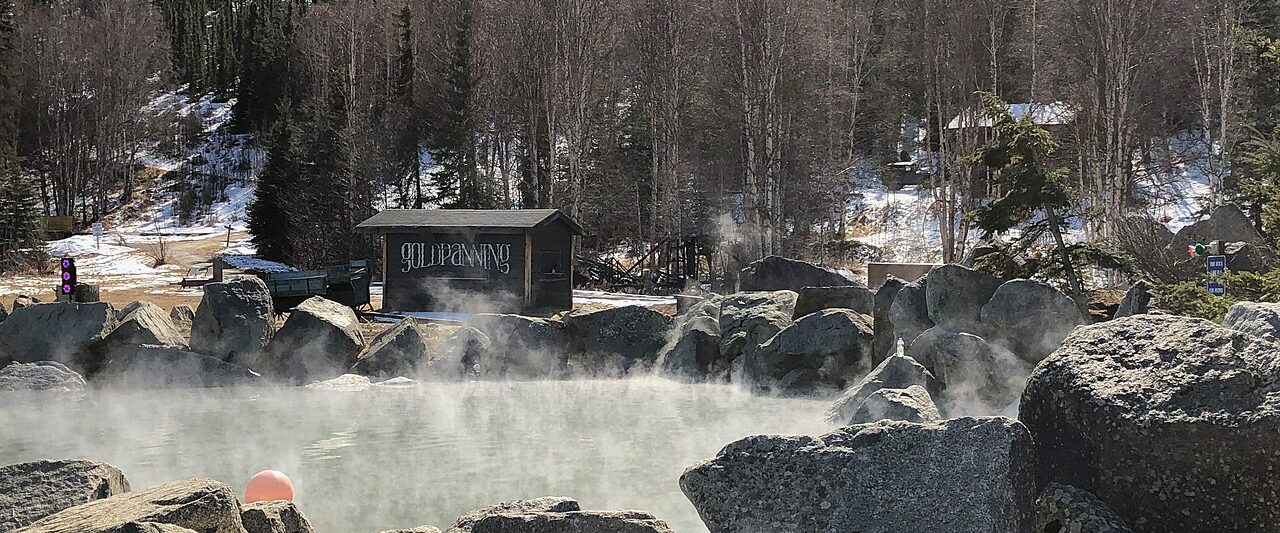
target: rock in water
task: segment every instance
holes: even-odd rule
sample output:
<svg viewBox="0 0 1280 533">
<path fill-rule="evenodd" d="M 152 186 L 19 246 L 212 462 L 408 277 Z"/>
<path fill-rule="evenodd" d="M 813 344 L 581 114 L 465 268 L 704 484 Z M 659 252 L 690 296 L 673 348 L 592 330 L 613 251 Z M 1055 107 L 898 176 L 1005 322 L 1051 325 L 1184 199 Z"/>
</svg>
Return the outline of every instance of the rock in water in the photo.
<svg viewBox="0 0 1280 533">
<path fill-rule="evenodd" d="M 493 343 L 485 333 L 473 327 L 465 326 L 459 328 L 441 344 L 439 355 L 428 362 L 425 373 L 430 378 L 445 379 L 454 379 L 471 374 L 479 374 L 481 370 L 479 366 L 483 358 L 491 349 Z"/>
<path fill-rule="evenodd" d="M 870 368 L 872 329 L 869 317 L 846 309 L 830 309 L 807 315 L 781 331 L 757 350 L 748 355 L 745 369 L 756 385 L 772 392 L 784 394 L 805 393 L 823 389 L 844 389 L 847 381 Z M 785 376 L 799 370 L 811 378 L 792 383 L 786 388 L 778 387 Z"/>
<path fill-rule="evenodd" d="M 720 358 L 720 346 L 719 323 L 715 318 L 703 315 L 687 316 L 677 319 L 677 337 L 660 352 L 658 362 L 661 371 L 670 376 L 695 381 L 705 379 Z"/>
<path fill-rule="evenodd" d="M 937 421 L 943 419 L 930 394 L 922 387 L 914 385 L 905 389 L 881 389 L 874 392 L 859 406 L 852 419 L 850 424 L 859 424 L 875 422 L 883 420 L 915 422 L 920 423 Z"/>
<path fill-rule="evenodd" d="M 1223 326 L 1238 331 L 1255 335 L 1273 341 L 1280 341 L 1280 304 L 1270 303 L 1241 302 L 1232 306 L 1228 311 L 1223 322 Z"/>
<path fill-rule="evenodd" d="M 1112 319 L 1148 313 L 1150 304 L 1152 297 L 1149 284 L 1144 280 L 1140 280 L 1132 285 L 1126 292 Z"/>
<path fill-rule="evenodd" d="M 372 388 L 373 384 L 368 377 L 354 374 L 345 374 L 339 377 L 310 383 L 304 386 L 309 389 L 330 391 L 337 392 L 362 392 Z"/>
<path fill-rule="evenodd" d="M 1280 469 L 1280 410 L 1280 345 L 1200 319 L 1160 315 L 1139 315 L 1077 329 L 1053 355 L 1041 362 L 1029 378 L 1018 412 L 1038 443 L 1040 483 L 1058 482 L 1094 493 L 1138 531 L 1280 531 L 1280 492 L 1276 492 L 1273 473 Z"/>
<path fill-rule="evenodd" d="M 420 370 L 428 364 L 429 356 L 425 338 L 413 318 L 406 318 L 393 327 L 376 336 L 351 369 L 352 373 L 383 379 L 398 377 L 417 377 Z"/>
<path fill-rule="evenodd" d="M 471 531 L 475 533 L 667 533 L 674 533 L 665 522 L 644 511 L 576 511 L 564 513 L 505 513 L 490 515 L 476 522 Z"/>
<path fill-rule="evenodd" d="M 927 276 L 926 291 L 926 303 L 928 318 L 937 325 L 943 326 L 952 331 L 983 332 L 981 313 L 983 307 L 992 297 L 1000 283 L 995 277 L 987 273 L 973 270 L 957 264 L 948 264 L 933 268 Z"/>
<path fill-rule="evenodd" d="M 791 291 L 778 291 L 774 292 L 739 293 L 728 296 L 720 303 L 719 328 L 721 335 L 720 355 L 726 366 L 746 352 L 752 351 L 767 341 L 784 328 L 793 323 L 792 317 L 798 293 Z"/>
<path fill-rule="evenodd" d="M 1077 326 L 1088 323 L 1071 297 L 1040 281 L 1020 279 L 1007 282 L 998 288 L 988 304 L 982 307 L 982 320 L 996 328 L 1018 356 L 1034 365 L 1052 353 Z"/>
<path fill-rule="evenodd" d="M 77 372 L 90 373 L 95 370 L 99 361 L 93 356 L 89 348 L 106 337 L 116 326 L 115 312 L 109 303 L 70 303 L 60 302 L 27 306 L 16 310 L 4 321 L 0 323 L 0 365 L 13 360 L 19 362 L 54 361 L 64 364 Z"/>
<path fill-rule="evenodd" d="M 573 512 L 581 510 L 579 504 L 575 499 L 564 497 L 541 497 L 527 500 L 514 500 L 502 502 L 489 507 L 469 512 L 456 520 L 446 533 L 469 533 L 477 522 L 489 516 L 506 513 L 525 514 L 546 512 L 559 513 Z"/>
<path fill-rule="evenodd" d="M 906 284 L 901 280 L 891 275 L 875 293 L 873 301 L 873 326 L 874 330 L 873 347 L 873 364 L 877 365 L 896 352 L 896 339 L 893 322 L 890 317 L 890 310 L 898 291 Z"/>
<path fill-rule="evenodd" d="M 246 533 L 313 533 L 314 529 L 302 513 L 291 501 L 267 501 L 247 504 L 243 506 L 241 517 Z"/>
<path fill-rule="evenodd" d="M 1082 533 L 1132 533 L 1131 529 L 1117 515 L 1095 496 L 1085 491 L 1072 487 L 1055 483 L 1049 483 L 1042 492 L 1036 503 L 1037 517 L 1035 533 L 1077 532 Z"/>
<path fill-rule="evenodd" d="M 485 334 L 491 344 L 475 364 L 479 366 L 477 374 L 487 377 L 531 378 L 536 377 L 557 377 L 565 374 L 569 348 L 569 340 L 563 321 L 506 314 L 476 314 L 466 325 Z"/>
<path fill-rule="evenodd" d="M 922 365 L 912 358 L 894 355 L 882 362 L 873 370 L 856 384 L 845 391 L 826 413 L 827 422 L 836 425 L 850 425 L 857 410 L 870 395 L 881 389 L 905 389 L 914 385 L 922 386 L 932 395 L 938 391 L 938 384 L 932 374 Z"/>
<path fill-rule="evenodd" d="M 244 367 L 210 356 L 174 347 L 144 345 L 140 346 L 123 346 L 112 350 L 112 356 L 93 377 L 95 384 L 141 389 L 158 388 L 192 388 L 227 387 L 257 384 L 263 381 L 259 375 Z"/>
<path fill-rule="evenodd" d="M 728 445 L 714 458 L 688 468 L 680 478 L 680 486 L 712 533 L 745 532 L 863 533 L 938 532 L 1028 532 L 1034 522 L 1033 510 L 1035 457 L 1030 434 L 1018 421 L 998 418 L 962 418 L 927 424 L 886 421 L 843 428 L 821 436 L 751 436 Z"/>
<path fill-rule="evenodd" d="M 779 291 L 783 290 L 798 291 L 804 287 L 828 287 L 854 285 L 854 281 L 833 270 L 810 263 L 776 256 L 769 256 L 749 264 L 739 272 L 739 290 L 744 292 L 753 291 Z"/>
<path fill-rule="evenodd" d="M 635 365 L 651 367 L 665 343 L 672 323 L 670 318 L 663 314 L 642 306 L 631 305 L 585 312 L 572 312 L 563 319 L 570 339 L 572 352 L 585 355 L 584 364 L 592 371 L 628 370 Z"/>
<path fill-rule="evenodd" d="M 118 349 L 127 351 L 132 347 L 143 345 L 178 347 L 184 349 L 188 346 L 186 341 L 168 315 L 159 307 L 148 302 L 137 301 L 131 304 L 120 312 L 120 323 L 103 341 L 92 347 L 102 360 L 110 360 Z"/>
<path fill-rule="evenodd" d="M 24 363 L 12 363 L 0 369 L 0 391 L 43 391 L 76 393 L 83 392 L 86 383 L 82 376 L 60 363 L 49 361 L 42 361 L 28 364 Z"/>
<path fill-rule="evenodd" d="M 203 295 L 192 316 L 192 346 L 227 359 L 237 355 L 250 354 L 266 345 L 274 332 L 275 312 L 270 293 L 261 279 L 251 276 L 233 276 L 223 282 L 209 283 L 202 287 Z"/>
<path fill-rule="evenodd" d="M 72 460 L 68 461 L 37 461 L 0 467 L 0 531 L 7 531 L 26 526 L 43 518 L 73 507 L 129 491 L 129 485 L 122 472 L 113 466 L 100 462 Z"/>
<path fill-rule="evenodd" d="M 928 315 L 926 295 L 927 278 L 922 278 L 914 282 L 905 284 L 896 292 L 894 300 L 889 309 L 889 317 L 894 329 L 897 340 L 901 340 L 905 346 L 909 346 L 918 336 L 935 325 Z"/>
<path fill-rule="evenodd" d="M 863 285 L 848 285 L 829 287 L 804 287 L 799 290 L 795 309 L 793 313 L 793 318 L 798 319 L 806 315 L 827 309 L 850 309 L 861 314 L 871 315 L 873 311 L 873 293 Z"/>
<path fill-rule="evenodd" d="M 42 519 L 19 531 L 23 533 L 102 533 L 119 531 L 131 522 L 150 522 L 180 526 L 202 533 L 244 533 L 240 516 L 241 508 L 234 492 L 229 486 L 210 479 L 194 479 L 173 482 L 158 486 L 116 495 L 74 507 Z"/>
<path fill-rule="evenodd" d="M 355 359 L 365 346 L 365 340 L 355 313 L 348 306 L 314 295 L 293 309 L 285 323 L 251 365 L 246 365 L 268 377 L 300 384 L 340 376 L 355 363 Z"/>
<path fill-rule="evenodd" d="M 906 354 L 925 365 L 941 384 L 943 400 L 951 414 L 957 414 L 950 407 L 966 405 L 959 411 L 963 414 L 993 413 L 994 409 L 1016 400 L 1030 371 L 1030 366 L 999 346 L 993 346 L 981 337 L 967 333 L 954 333 L 937 326 L 921 334 L 906 350 Z"/>
<path fill-rule="evenodd" d="M 221 283 L 211 283 L 203 286 L 203 297 L 195 313 L 191 329 L 191 349 L 226 360 L 245 360 L 267 345 L 274 333 L 274 311 L 270 294 L 263 280 L 252 277 L 237 277 Z"/>
</svg>

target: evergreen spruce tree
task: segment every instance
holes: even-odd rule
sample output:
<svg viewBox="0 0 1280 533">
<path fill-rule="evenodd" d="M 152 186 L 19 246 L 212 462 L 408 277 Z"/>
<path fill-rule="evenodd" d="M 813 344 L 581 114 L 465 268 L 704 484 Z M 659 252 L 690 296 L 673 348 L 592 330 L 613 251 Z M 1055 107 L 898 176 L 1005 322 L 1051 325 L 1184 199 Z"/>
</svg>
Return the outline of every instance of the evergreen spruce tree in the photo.
<svg viewBox="0 0 1280 533">
<path fill-rule="evenodd" d="M 16 50 L 17 44 L 18 25 L 14 0 L 0 0 L 0 158 L 6 153 L 16 149 L 16 115 L 18 108 L 18 79 Z M 0 166 L 5 163 L 0 159 Z"/>
<path fill-rule="evenodd" d="M 458 20 L 454 29 L 454 41 L 443 94 L 434 113 L 433 130 L 430 135 L 432 154 L 442 170 L 436 173 L 433 181 L 438 192 L 435 200 L 443 206 L 455 208 L 487 208 L 492 206 L 492 193 L 483 183 L 477 169 L 475 139 L 476 123 L 473 111 L 470 106 L 476 79 L 471 50 L 472 6 L 470 0 L 462 0 L 459 7 Z"/>
<path fill-rule="evenodd" d="M 413 185 L 414 193 L 413 208 L 422 208 L 424 199 L 421 177 L 420 140 L 421 140 L 420 115 L 414 94 L 416 77 L 416 62 L 414 47 L 412 12 L 410 4 L 407 0 L 403 5 L 398 22 L 400 37 L 398 42 L 397 77 L 395 85 L 393 105 L 398 118 L 398 130 L 393 149 L 392 159 L 395 165 L 395 171 L 402 183 L 406 180 Z M 405 198 L 401 198 L 401 205 L 406 206 Z"/>
<path fill-rule="evenodd" d="M 980 115 L 992 121 L 992 139 L 965 160 L 972 166 L 989 168 L 991 179 L 1004 194 L 971 213 L 975 225 L 988 236 L 1005 233 L 1025 223 L 1024 235 L 1037 235 L 1046 230 L 1053 236 L 1062 268 L 1073 297 L 1085 317 L 1089 316 L 1081 279 L 1073 263 L 1071 251 L 1062 235 L 1067 221 L 1063 215 L 1071 206 L 1071 197 L 1066 186 L 1068 175 L 1065 168 L 1050 168 L 1056 145 L 1048 131 L 1036 124 L 1033 113 L 1027 113 L 1022 119 L 1015 118 L 1006 103 L 993 93 L 979 93 L 981 104 Z"/>
<path fill-rule="evenodd" d="M 0 272 L 12 272 L 36 267 L 47 259 L 43 237 L 42 221 L 43 217 L 36 190 L 29 178 L 22 173 L 16 162 L 16 157 L 0 154 Z"/>
<path fill-rule="evenodd" d="M 280 103 L 277 112 L 279 118 L 274 125 L 268 147 L 267 161 L 259 175 L 254 202 L 248 208 L 248 231 L 260 257 L 270 260 L 289 263 L 293 258 L 293 248 L 290 242 L 293 225 L 288 218 L 292 208 L 288 204 L 290 197 L 289 191 L 298 186 L 302 162 L 302 154 L 298 142 L 298 133 L 291 118 L 290 101 L 286 96 Z"/>
<path fill-rule="evenodd" d="M 350 146 L 347 95 L 343 85 L 336 80 L 331 85 L 323 101 L 317 106 L 312 127 L 313 134 L 307 152 L 309 163 L 306 168 L 303 183 L 305 200 L 293 206 L 298 212 L 293 241 L 296 245 L 304 242 L 308 249 L 295 250 L 294 256 L 299 265 L 314 268 L 350 261 L 354 230 L 352 215 L 353 165 Z"/>
<path fill-rule="evenodd" d="M 233 120 L 237 130 L 247 132 L 268 131 L 275 119 L 279 101 L 287 94 L 297 98 L 305 96 L 301 90 L 302 84 L 293 65 L 293 58 L 298 54 L 294 32 L 294 23 L 305 11 L 306 0 L 289 0 L 281 2 L 266 0 L 252 0 L 246 15 L 243 50 L 239 54 L 240 74 Z"/>
</svg>

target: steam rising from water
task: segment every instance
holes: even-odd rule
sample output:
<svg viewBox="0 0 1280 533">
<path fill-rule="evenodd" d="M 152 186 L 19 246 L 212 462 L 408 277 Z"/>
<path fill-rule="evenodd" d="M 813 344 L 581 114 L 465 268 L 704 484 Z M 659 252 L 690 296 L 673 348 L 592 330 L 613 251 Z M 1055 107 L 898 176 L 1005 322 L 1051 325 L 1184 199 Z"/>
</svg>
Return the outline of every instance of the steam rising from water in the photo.
<svg viewBox="0 0 1280 533">
<path fill-rule="evenodd" d="M 573 496 L 589 509 L 644 509 L 667 521 L 677 532 L 706 531 L 695 511 L 680 492 L 677 481 L 684 468 L 714 455 L 725 444 L 747 435 L 765 433 L 821 433 L 831 429 L 820 419 L 829 402 L 758 397 L 728 385 L 685 385 L 652 377 L 625 380 L 445 383 L 427 383 L 407 389 L 379 388 L 353 393 L 290 388 L 146 391 L 93 391 L 81 401 L 49 401 L 48 397 L 5 396 L 7 407 L 0 411 L 0 463 L 7 464 L 44 458 L 84 458 L 105 461 L 120 467 L 136 488 L 178 479 L 206 476 L 222 480 L 240 492 L 250 475 L 267 468 L 284 471 L 294 480 L 298 504 L 319 531 L 374 531 L 427 524 L 445 527 L 464 512 L 509 499 L 552 495 Z"/>
</svg>

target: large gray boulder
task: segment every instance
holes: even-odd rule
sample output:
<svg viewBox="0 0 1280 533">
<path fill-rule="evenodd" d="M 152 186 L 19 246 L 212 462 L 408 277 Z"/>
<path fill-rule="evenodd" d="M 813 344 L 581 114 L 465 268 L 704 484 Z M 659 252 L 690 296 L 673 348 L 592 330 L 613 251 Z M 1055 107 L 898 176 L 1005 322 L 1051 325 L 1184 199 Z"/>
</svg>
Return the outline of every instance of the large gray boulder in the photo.
<svg viewBox="0 0 1280 533">
<path fill-rule="evenodd" d="M 922 278 L 913 282 L 905 284 L 895 293 L 894 300 L 889 309 L 889 318 L 893 325 L 896 340 L 901 340 L 904 346 L 909 346 L 920 334 L 936 325 L 929 317 L 926 297 L 927 293 L 927 278 Z"/>
<path fill-rule="evenodd" d="M 869 315 L 873 314 L 873 292 L 861 285 L 847 285 L 845 286 L 819 287 L 804 287 L 799 290 L 793 318 L 798 319 L 806 315 L 827 309 L 850 309 L 861 314 Z"/>
<path fill-rule="evenodd" d="M 1053 352 L 1076 327 L 1087 323 L 1087 317 L 1083 316 L 1075 302 L 1064 293 L 1043 282 L 1023 279 L 1017 279 L 1002 284 L 981 311 L 982 320 L 997 330 L 1001 339 L 1009 345 L 1014 353 L 1029 363 L 1036 364 Z"/>
<path fill-rule="evenodd" d="M 1139 280 L 1129 288 L 1114 314 L 1113 319 L 1148 313 L 1150 309 L 1150 303 L 1153 297 L 1150 289 L 1150 285 L 1144 280 Z"/>
<path fill-rule="evenodd" d="M 490 515 L 476 522 L 472 528 L 472 533 L 674 533 L 665 522 L 644 511 L 573 511 L 562 513 L 545 512 L 533 513 L 503 513 Z"/>
<path fill-rule="evenodd" d="M 1040 363 L 1030 377 L 1021 400 L 1019 416 L 1036 438 L 1040 483 L 1057 482 L 1095 493 L 1137 531 L 1275 531 L 1280 521 L 1280 492 L 1276 492 L 1272 473 L 1280 469 L 1280 409 L 1280 344 L 1196 318 L 1161 315 L 1137 315 L 1077 329 L 1054 354 Z"/>
<path fill-rule="evenodd" d="M 480 331 L 490 340 L 491 344 L 477 362 L 479 376 L 497 378 L 501 377 L 516 378 L 557 377 L 566 374 L 569 351 L 569 337 L 563 321 L 507 314 L 476 314 L 466 325 Z"/>
<path fill-rule="evenodd" d="M 688 468 L 680 478 L 680 486 L 712 533 L 755 531 L 810 533 L 825 532 L 895 533 L 907 531 L 972 532 L 1004 533 L 1029 531 L 1033 525 L 1034 453 L 1031 437 L 1022 423 L 1003 418 L 961 418 L 926 424 L 887 421 L 843 428 L 821 436 L 752 436 L 727 445 L 716 457 Z"/>
<path fill-rule="evenodd" d="M 987 273 L 973 270 L 957 264 L 947 264 L 932 269 L 927 276 L 926 291 L 926 302 L 928 317 L 934 323 L 953 331 L 983 332 L 981 312 L 984 306 L 992 297 L 1000 283 L 998 279 Z"/>
<path fill-rule="evenodd" d="M 42 519 L 19 531 L 23 533 L 105 533 L 122 531 L 131 522 L 166 524 L 176 525 L 202 533 L 244 533 L 241 520 L 241 509 L 234 491 L 225 484 L 210 479 L 194 479 L 173 482 L 149 488 L 118 494 L 70 508 Z"/>
<path fill-rule="evenodd" d="M 223 359 L 244 361 L 267 345 L 274 333 L 274 312 L 271 296 L 264 282 L 255 277 L 237 277 L 224 282 L 207 284 L 203 288 L 203 297 L 195 313 L 191 328 L 191 340 L 190 345 L 193 350 Z"/>
<path fill-rule="evenodd" d="M 242 510 L 241 517 L 244 529 L 248 533 L 313 533 L 314 529 L 306 518 L 293 502 L 278 500 L 245 504 Z"/>
<path fill-rule="evenodd" d="M 1280 342 L 1280 304 L 1272 303 L 1240 302 L 1230 307 L 1223 321 L 1223 326 L 1238 331 L 1258 336 L 1273 341 Z"/>
<path fill-rule="evenodd" d="M 105 531 L 104 533 L 200 533 L 184 527 L 168 524 L 149 522 L 129 522 L 117 528 L 113 528 Z"/>
<path fill-rule="evenodd" d="M 132 303 L 118 313 L 121 323 L 102 341 L 91 348 L 101 360 L 111 360 L 117 351 L 128 351 L 137 346 L 143 345 L 166 346 L 187 349 L 187 342 L 170 318 L 161 308 L 148 302 L 138 301 Z"/>
<path fill-rule="evenodd" d="M 747 352 L 755 350 L 783 329 L 793 323 L 792 317 L 798 295 L 793 291 L 738 293 L 726 297 L 720 302 L 718 319 L 721 338 L 720 356 L 726 363 L 731 362 Z"/>
<path fill-rule="evenodd" d="M 634 366 L 651 367 L 666 343 L 672 324 L 672 318 L 644 306 L 630 305 L 583 312 L 571 312 L 563 319 L 570 341 L 570 349 L 582 366 L 581 370 L 592 373 L 614 374 L 629 370 Z"/>
<path fill-rule="evenodd" d="M 434 379 L 449 380 L 471 375 L 478 376 L 484 371 L 493 369 L 481 367 L 482 360 L 491 350 L 493 343 L 485 333 L 473 327 L 463 326 L 454 331 L 439 347 L 439 354 L 428 362 L 423 376 Z"/>
<path fill-rule="evenodd" d="M 111 305 L 106 303 L 70 303 L 61 302 L 27 306 L 17 309 L 4 321 L 0 323 L 0 365 L 13 361 L 28 363 L 39 361 L 57 361 L 83 374 L 89 374 L 96 370 L 99 362 L 90 349 L 112 332 L 117 324 L 115 312 Z"/>
<path fill-rule="evenodd" d="M 207 355 L 193 352 L 178 347 L 141 345 L 120 347 L 112 352 L 112 356 L 92 379 L 95 385 L 140 389 L 165 388 L 201 388 L 243 386 L 263 383 L 262 377 L 247 368 Z"/>
<path fill-rule="evenodd" d="M 40 361 L 33 363 L 11 363 L 0 369 L 0 392 L 31 391 L 45 391 L 63 393 L 83 393 L 86 383 L 83 377 L 63 364 L 51 361 Z"/>
<path fill-rule="evenodd" d="M 677 319 L 675 337 L 660 352 L 657 363 L 661 372 L 671 377 L 698 381 L 706 378 L 720 358 L 720 345 L 719 322 L 714 317 L 703 315 L 686 315 Z"/>
<path fill-rule="evenodd" d="M 894 302 L 898 291 L 905 285 L 903 281 L 890 275 L 885 282 L 875 293 L 873 303 L 873 325 L 874 329 L 873 348 L 873 363 L 877 364 L 896 353 L 896 340 L 895 329 L 890 314 L 890 309 Z"/>
<path fill-rule="evenodd" d="M 939 389 L 938 384 L 933 375 L 922 365 L 914 359 L 894 354 L 883 361 L 856 384 L 846 390 L 841 396 L 828 410 L 825 415 L 827 422 L 836 425 L 851 425 L 854 415 L 865 400 L 879 389 L 905 389 L 914 385 L 923 386 L 931 395 L 937 393 Z"/>
<path fill-rule="evenodd" d="M 1233 273 L 1249 272 L 1264 273 L 1273 270 L 1280 262 L 1275 249 L 1265 245 L 1245 242 L 1225 243 L 1223 252 L 1226 257 L 1226 269 Z"/>
<path fill-rule="evenodd" d="M 1217 208 L 1211 213 L 1209 218 L 1184 227 L 1175 234 L 1171 244 L 1172 249 L 1176 251 L 1185 249 L 1187 245 L 1198 242 L 1205 243 L 1215 240 L 1226 242 L 1243 242 L 1255 244 L 1262 244 L 1266 241 L 1256 229 L 1247 215 L 1237 206 L 1233 204 L 1227 204 Z"/>
<path fill-rule="evenodd" d="M 524 514 L 550 512 L 555 513 L 562 513 L 580 511 L 579 503 L 575 499 L 564 497 L 540 497 L 540 498 L 505 501 L 485 508 L 469 512 L 458 518 L 445 533 L 470 533 L 475 524 L 487 517 L 505 513 Z"/>
<path fill-rule="evenodd" d="M 76 506 L 129 491 L 129 484 L 120 470 L 108 464 L 90 461 L 70 460 L 66 461 L 37 461 L 0 467 L 0 531 L 7 531 L 26 526 L 48 516 Z"/>
<path fill-rule="evenodd" d="M 847 309 L 828 309 L 804 317 L 782 330 L 758 349 L 747 355 L 745 370 L 758 388 L 778 394 L 800 394 L 829 389 L 839 390 L 844 388 L 847 381 L 871 368 L 871 343 L 873 332 L 869 317 Z"/>
<path fill-rule="evenodd" d="M 422 369 L 429 365 L 430 357 L 423 333 L 413 318 L 406 318 L 374 338 L 352 367 L 350 372 L 374 378 L 387 379 L 397 377 L 417 377 Z"/>
<path fill-rule="evenodd" d="M 833 270 L 807 262 L 775 256 L 769 256 L 749 264 L 739 272 L 739 291 L 745 292 L 754 291 L 779 291 L 783 290 L 798 291 L 804 287 L 825 287 L 855 285 L 853 280 Z"/>
<path fill-rule="evenodd" d="M 259 355 L 247 366 L 267 377 L 299 384 L 340 376 L 350 369 L 366 344 L 358 319 L 352 309 L 342 304 L 314 295 L 293 309 L 285 323 Z"/>
<path fill-rule="evenodd" d="M 1034 533 L 1053 533 L 1068 532 L 1091 533 L 1133 533 L 1123 520 L 1094 495 L 1080 489 L 1056 483 L 1049 483 L 1040 494 L 1036 502 L 1037 519 Z"/>
<path fill-rule="evenodd" d="M 872 393 L 858 408 L 850 421 L 850 425 L 869 423 L 885 420 L 924 423 L 942 420 L 942 416 L 928 391 L 918 385 L 913 385 L 905 389 L 880 389 Z"/>
<path fill-rule="evenodd" d="M 941 384 L 942 396 L 939 400 L 949 414 L 989 414 L 1015 400 L 1020 393 L 1031 366 L 1001 347 L 990 344 L 983 338 L 972 334 L 950 332 L 938 325 L 921 335 L 905 350 L 907 355 L 921 362 Z"/>
</svg>

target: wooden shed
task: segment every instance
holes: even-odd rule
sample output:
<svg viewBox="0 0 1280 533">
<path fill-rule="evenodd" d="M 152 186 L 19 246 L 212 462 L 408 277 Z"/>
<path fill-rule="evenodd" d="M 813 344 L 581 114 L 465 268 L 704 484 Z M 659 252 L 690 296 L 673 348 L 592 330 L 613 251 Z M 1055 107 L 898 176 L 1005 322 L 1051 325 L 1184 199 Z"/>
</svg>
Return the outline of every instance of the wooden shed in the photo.
<svg viewBox="0 0 1280 533">
<path fill-rule="evenodd" d="M 359 224 L 357 232 L 382 235 L 383 310 L 390 311 L 520 312 L 536 309 L 564 310 L 572 308 L 573 268 L 573 236 L 582 234 L 581 225 L 556 209 L 516 210 L 471 210 L 413 209 L 409 210 L 385 210 Z"/>
</svg>

